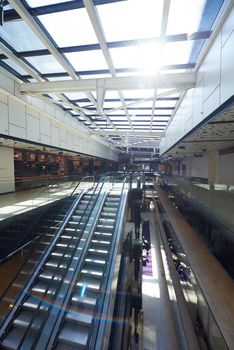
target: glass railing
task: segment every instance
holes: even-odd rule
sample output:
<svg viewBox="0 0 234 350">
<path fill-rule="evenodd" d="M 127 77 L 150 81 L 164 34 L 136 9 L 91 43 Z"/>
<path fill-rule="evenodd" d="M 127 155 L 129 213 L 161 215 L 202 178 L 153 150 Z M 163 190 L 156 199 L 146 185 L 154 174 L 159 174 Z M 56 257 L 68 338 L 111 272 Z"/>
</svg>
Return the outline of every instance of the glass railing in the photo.
<svg viewBox="0 0 234 350">
<path fill-rule="evenodd" d="M 61 199 L 72 194 L 79 180 L 79 176 L 66 176 L 62 177 L 53 177 L 42 179 L 33 179 L 21 180 L 26 183 L 25 187 L 26 191 L 20 191 L 14 192 L 14 187 L 11 182 L 7 181 L 0 181 L 0 192 L 8 191 L 8 193 L 2 193 L 0 196 L 0 221 L 5 219 L 28 211 L 48 204 Z M 86 177 L 79 186 L 81 187 L 90 186 L 90 181 L 94 181 L 94 177 Z"/>
<path fill-rule="evenodd" d="M 166 176 L 168 177 L 163 177 L 165 189 L 172 190 L 180 196 L 180 200 L 184 202 L 183 204 L 189 208 L 197 210 L 202 212 L 207 215 L 218 223 L 225 227 L 229 231 L 234 232 L 234 218 L 233 214 L 234 202 L 234 192 L 232 189 L 234 186 L 221 184 L 213 184 L 213 185 L 195 182 L 196 181 L 188 181 L 187 179 L 174 176 L 170 177 Z"/>
<path fill-rule="evenodd" d="M 186 301 L 187 299 L 188 304 L 191 314 L 195 314 L 193 318 L 196 325 L 196 331 L 201 339 L 203 337 L 209 346 L 209 349 L 222 350 L 228 350 L 227 344 L 215 318 L 211 308 L 194 273 L 186 255 L 172 226 L 170 224 L 170 229 L 167 229 L 167 238 L 171 240 L 169 245 L 173 244 L 174 253 L 182 264 L 183 266 L 183 270 L 187 277 L 186 278 L 187 281 L 182 280 L 181 285 Z"/>
<path fill-rule="evenodd" d="M 37 239 L 30 244 L 27 249 L 24 262 L 22 262 L 21 267 L 15 275 L 13 276 L 11 281 L 8 286 L 0 297 L 0 307 L 1 311 L 0 316 L 0 325 L 4 320 L 7 314 L 10 312 L 14 305 L 15 301 L 20 294 L 24 286 L 37 268 L 41 260 L 46 258 L 44 257 L 49 254 L 48 250 L 51 249 L 52 244 L 59 235 L 61 231 L 64 227 L 70 217 L 72 208 L 73 208 L 76 202 L 77 204 L 83 192 L 84 194 L 83 190 L 87 190 L 91 188 L 94 184 L 94 176 L 86 176 L 76 183 L 76 187 L 72 186 L 72 195 L 76 192 L 80 194 L 74 198 L 72 197 L 72 203 L 67 207 L 66 201 L 60 209 L 64 209 L 66 213 L 62 222 L 58 226 L 56 231 L 51 235 L 51 239 L 47 240 L 48 246 L 45 246 L 42 251 L 41 244 L 45 239 L 46 233 L 49 233 L 51 231 L 50 227 Z M 95 191 L 99 190 L 100 186 L 99 187 L 97 183 Z M 83 214 L 80 221 L 83 219 Z M 92 197 L 95 195 L 93 193 Z M 53 225 L 54 229 L 56 227 Z"/>
</svg>

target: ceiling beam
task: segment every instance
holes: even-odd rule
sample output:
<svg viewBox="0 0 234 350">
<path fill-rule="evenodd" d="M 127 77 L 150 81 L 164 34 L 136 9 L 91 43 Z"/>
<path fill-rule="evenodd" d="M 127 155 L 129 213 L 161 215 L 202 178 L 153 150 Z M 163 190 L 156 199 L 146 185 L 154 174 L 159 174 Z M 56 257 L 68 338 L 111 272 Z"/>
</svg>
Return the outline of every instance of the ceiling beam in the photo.
<svg viewBox="0 0 234 350">
<path fill-rule="evenodd" d="M 86 9 L 90 20 L 92 24 L 93 28 L 95 32 L 101 48 L 102 52 L 104 56 L 109 69 L 112 76 L 114 78 L 116 77 L 116 73 L 114 65 L 107 43 L 105 36 L 104 30 L 103 30 L 99 16 L 96 8 L 91 0 L 83 0 Z M 129 124 L 132 129 L 132 123 L 127 109 L 125 105 L 124 97 L 121 91 L 117 91 L 120 98 L 121 102 L 129 123 Z"/>
<path fill-rule="evenodd" d="M 114 48 L 118 48 L 135 46 L 151 44 L 157 43 L 162 41 L 162 37 L 155 37 L 151 38 L 138 39 L 130 40 L 126 40 L 110 42 L 106 43 L 108 49 Z M 206 39 L 210 37 L 211 33 L 209 30 L 204 32 L 197 32 L 190 34 L 180 34 L 165 36 L 163 40 L 165 42 L 178 42 L 192 40 L 197 40 Z M 58 48 L 59 52 L 64 53 L 69 53 L 98 50 L 102 48 L 99 43 L 94 44 L 78 45 L 74 46 L 60 47 Z M 48 55 L 51 53 L 48 49 L 40 49 L 38 50 L 33 50 L 17 52 L 18 56 L 29 57 Z"/>
<path fill-rule="evenodd" d="M 185 73 L 161 74 L 153 76 L 149 75 L 145 75 L 121 77 L 78 80 L 59 81 L 35 83 L 21 83 L 18 90 L 22 93 L 30 93 L 36 94 L 40 93 L 69 92 L 87 92 L 96 91 L 96 86 L 102 86 L 106 90 L 115 90 L 148 89 L 153 89 L 157 88 L 162 89 L 176 88 L 178 89 L 187 86 L 193 87 L 196 82 L 196 73 L 192 72 L 183 72 Z"/>
<path fill-rule="evenodd" d="M 71 1 L 52 4 L 38 7 L 30 8 L 30 14 L 33 16 L 38 16 L 51 14 L 53 13 L 66 11 L 79 9 L 84 7 L 83 1 L 81 0 L 73 0 Z M 14 9 L 12 9 L 4 11 L 4 22 L 21 19 L 19 15 Z M 111 3 L 115 2 L 126 1 L 124 0 L 96 0 L 94 1 L 95 5 L 99 5 Z"/>
<path fill-rule="evenodd" d="M 105 135 L 112 136 L 120 136 L 125 135 L 137 137 L 137 136 L 141 136 L 146 138 L 159 137 L 163 135 L 163 132 L 152 132 L 149 136 L 149 134 L 147 135 L 145 131 L 135 131 L 127 130 L 129 131 L 123 130 L 109 130 L 103 129 L 105 130 L 94 131 L 92 132 L 93 134 L 107 136 Z"/>
<path fill-rule="evenodd" d="M 65 70 L 70 76 L 71 78 L 75 80 L 79 79 L 79 77 L 76 73 L 72 66 L 67 60 L 59 51 L 54 42 L 52 42 L 46 33 L 46 31 L 40 23 L 37 18 L 33 18 L 30 13 L 29 11 L 23 4 L 20 0 L 8 0 L 9 4 L 17 11 L 20 16 L 29 26 L 34 33 L 38 38 L 45 46 L 53 56 Z M 92 94 L 88 93 L 87 95 L 91 102 L 96 106 L 96 102 Z"/>
<path fill-rule="evenodd" d="M 9 0 L 10 5 L 18 12 L 21 17 L 29 26 L 34 33 L 43 44 L 47 47 L 50 52 L 56 59 L 60 64 L 69 74 L 73 79 L 77 79 L 77 76 L 74 70 L 71 66 L 59 52 L 57 48 L 55 46 L 49 39 L 45 33 L 39 25 L 35 20 L 30 14 L 30 13 L 25 7 L 20 0 Z"/>
<path fill-rule="evenodd" d="M 32 77 L 39 82 L 42 82 L 43 80 L 44 79 L 40 78 L 36 71 L 35 71 L 32 69 L 25 63 L 20 59 L 15 56 L 13 52 L 1 43 L 0 44 L 0 53 L 2 53 L 7 57 L 14 63 L 17 65 L 26 72 Z"/>
</svg>

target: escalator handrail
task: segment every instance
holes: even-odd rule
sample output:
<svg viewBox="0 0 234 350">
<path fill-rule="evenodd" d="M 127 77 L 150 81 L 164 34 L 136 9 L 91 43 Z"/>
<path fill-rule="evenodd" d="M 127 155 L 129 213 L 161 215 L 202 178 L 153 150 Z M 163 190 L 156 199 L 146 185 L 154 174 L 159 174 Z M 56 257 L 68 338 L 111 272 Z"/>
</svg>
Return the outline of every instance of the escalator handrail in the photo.
<svg viewBox="0 0 234 350">
<path fill-rule="evenodd" d="M 110 297 L 110 293 L 105 293 L 101 292 L 98 296 L 96 304 L 94 311 L 94 315 L 100 315 L 97 317 L 93 316 L 92 325 L 89 334 L 87 342 L 87 349 L 101 349 L 101 344 L 97 345 L 98 343 L 97 338 L 102 339 L 102 335 L 98 335 L 101 322 L 101 316 L 103 312 L 104 304 L 107 303 Z M 110 252 L 110 260 L 108 263 L 107 269 L 105 272 L 105 279 L 103 284 L 100 288 L 103 292 L 106 288 L 110 280 L 111 268 L 113 264 L 113 258 L 114 252 L 116 248 L 115 245 L 117 238 L 117 234 L 120 229 L 119 225 L 121 224 L 123 218 L 124 212 L 123 213 L 124 205 L 123 201 L 124 197 L 124 191 L 127 180 L 130 180 L 128 175 L 123 182 L 118 209 L 117 213 L 117 217 L 114 228 L 113 235 L 114 240 L 113 240 Z M 105 299 L 108 298 L 108 300 Z"/>
<path fill-rule="evenodd" d="M 80 181 L 79 180 L 77 184 L 70 195 L 71 196 L 75 195 L 74 194 L 81 182 L 83 182 L 88 179 L 90 178 L 91 179 L 92 177 L 93 181 L 93 186 L 95 182 L 95 178 L 92 174 L 91 176 L 87 176 L 83 177 Z"/>
<path fill-rule="evenodd" d="M 58 239 L 59 238 L 61 233 L 65 227 L 73 213 L 76 207 L 83 196 L 89 189 L 88 188 L 84 190 L 76 197 L 76 198 L 70 208 L 54 238 L 50 244 L 44 255 L 42 256 L 37 265 L 30 278 L 27 282 L 20 294 L 17 298 L 15 303 L 13 307 L 8 314 L 5 320 L 2 324 L 0 328 L 0 337 L 3 335 L 8 325 L 12 319 L 15 312 L 18 308 L 19 307 L 21 302 L 27 293 L 28 288 L 36 277 L 37 273 L 39 272 L 45 261 L 49 255 Z M 3 295 L 2 294 L 1 301 L 5 296 L 8 291 L 7 289 Z M 14 281 L 20 273 L 20 271 L 19 271 L 12 282 L 13 283 L 15 282 Z M 82 179 L 79 181 L 82 182 Z"/>
</svg>

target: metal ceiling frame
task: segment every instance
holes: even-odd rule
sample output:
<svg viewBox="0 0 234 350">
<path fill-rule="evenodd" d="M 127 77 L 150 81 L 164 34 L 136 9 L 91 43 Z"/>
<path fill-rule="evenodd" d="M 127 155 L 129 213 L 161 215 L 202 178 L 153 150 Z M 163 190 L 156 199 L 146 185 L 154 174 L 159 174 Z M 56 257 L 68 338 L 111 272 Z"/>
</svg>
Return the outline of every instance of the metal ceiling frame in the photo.
<svg viewBox="0 0 234 350">
<path fill-rule="evenodd" d="M 192 87 L 196 82 L 196 72 L 186 72 L 182 73 L 174 73 L 168 74 L 168 73 L 153 75 L 145 75 L 118 77 L 105 78 L 72 80 L 50 81 L 31 83 L 21 83 L 18 90 L 22 93 L 27 93 L 36 94 L 40 93 L 75 92 L 86 92 L 95 91 L 97 87 L 102 86 L 106 91 L 111 90 L 125 90 L 138 89 L 142 90 L 147 89 L 173 89 L 178 91 L 187 87 Z"/>
<path fill-rule="evenodd" d="M 152 38 L 147 38 L 130 40 L 126 40 L 111 42 L 106 42 L 108 49 L 125 47 L 143 45 L 161 42 L 161 37 L 154 37 Z M 195 40 L 208 39 L 212 33 L 209 31 L 205 31 L 203 32 L 197 32 L 190 34 L 181 34 L 166 36 L 164 36 L 164 42 L 179 42 L 191 40 Z M 97 44 L 92 44 L 72 46 L 62 47 L 58 47 L 58 51 L 61 53 L 71 53 L 87 51 L 93 51 L 102 49 L 98 42 Z M 47 49 L 40 49 L 36 50 L 32 50 L 17 52 L 17 57 L 29 57 L 49 55 L 52 53 Z"/>
<path fill-rule="evenodd" d="M 25 82 L 19 85 L 19 92 L 34 96 L 38 94 L 44 101 L 58 105 L 71 114 L 71 110 L 78 113 L 76 117 L 85 128 L 92 134 L 105 137 L 106 141 L 117 147 L 133 147 L 140 144 L 140 148 L 155 147 L 152 145 L 158 144 L 160 137 L 164 135 L 187 91 L 195 86 L 197 69 L 208 49 L 204 50 L 197 64 L 190 62 L 186 64 L 164 66 L 160 70 L 179 69 L 195 69 L 195 71 L 188 71 L 184 73 L 162 73 L 151 76 L 141 75 L 117 76 L 118 73 L 136 72 L 140 69 L 130 68 L 115 69 L 110 52 L 111 48 L 151 44 L 159 41 L 162 51 L 165 43 L 191 40 L 195 42 L 204 40 L 211 36 L 213 41 L 214 35 L 205 27 L 200 26 L 200 31 L 190 34 L 185 33 L 166 36 L 166 32 L 171 0 L 164 0 L 163 5 L 160 37 L 145 38 L 138 40 L 126 40 L 107 42 L 100 18 L 97 10 L 96 5 L 118 2 L 126 0 L 76 0 L 32 8 L 27 4 L 26 0 L 7 0 L 15 10 L 4 10 L 4 20 L 9 21 L 17 19 L 21 19 L 25 21 L 40 41 L 45 45 L 46 49 L 18 52 L 2 41 L 0 45 L 0 64 L 4 67 L 8 66 L 4 59 L 8 58 L 29 75 L 22 76 L 16 72 L 18 78 L 22 77 L 22 81 L 26 81 L 31 77 L 35 79 L 37 83 Z M 77 9 L 85 8 L 97 37 L 98 43 L 59 48 L 37 16 L 46 15 L 52 13 Z M 102 50 L 108 69 L 77 72 L 64 54 L 70 52 L 90 51 L 91 50 Z M 66 72 L 42 74 L 27 61 L 25 57 L 48 55 L 52 55 Z M 148 98 L 132 99 L 124 98 L 122 90 L 153 89 L 155 94 Z M 64 93 L 81 91 L 87 95 L 87 100 L 82 102 L 91 102 L 94 107 L 79 105 L 79 101 L 69 99 Z M 156 102 L 173 94 L 179 94 L 175 107 L 156 107 Z M 151 115 L 139 114 L 135 116 L 143 119 L 132 120 L 129 110 L 152 110 Z M 96 75 L 103 74 L 111 74 L 109 78 L 82 79 L 81 75 L 88 76 L 92 74 Z M 112 90 L 118 91 L 119 99 L 105 99 L 105 93 Z M 120 102 L 119 106 L 112 108 L 103 108 L 104 101 Z M 73 80 L 51 81 L 44 81 L 49 78 L 56 77 L 69 77 Z M 160 109 L 173 111 L 172 114 L 155 115 L 155 111 Z M 55 93 L 60 100 L 55 100 L 42 94 Z M 152 101 L 152 107 L 136 107 L 148 101 Z M 124 115 L 120 114 L 116 120 L 110 118 L 118 115 L 113 113 L 121 110 L 125 111 Z M 159 89 L 170 89 L 164 93 L 157 94 Z M 144 136 L 144 140 L 132 141 L 133 137 L 139 138 Z M 234 0 L 218 0 L 230 4 Z M 97 94 L 97 102 L 92 94 L 94 90 Z M 167 117 L 169 121 L 157 119 L 156 118 Z M 15 71 L 9 65 L 9 71 Z M 114 137 L 119 137 L 118 141 L 114 141 Z M 127 120 L 120 120 L 123 115 Z M 146 116 L 151 118 L 145 122 Z M 145 123 L 145 125 L 140 125 L 136 123 Z M 212 0 L 207 0 L 208 5 Z M 204 12 L 202 19 L 204 23 Z M 195 53 L 194 49 L 191 55 Z"/>
<path fill-rule="evenodd" d="M 24 1 L 16 0 L 9 0 L 9 2 L 16 10 L 19 14 L 22 19 L 26 22 L 35 34 L 42 42 L 52 55 L 60 64 L 70 76 L 73 80 L 77 80 L 81 79 L 79 75 L 77 75 L 73 67 L 67 60 L 59 51 L 55 44 L 52 40 L 47 33 L 46 29 L 42 26 L 36 18 L 33 18 L 28 10 L 24 5 Z M 96 107 L 96 101 L 93 96 L 91 92 L 85 93 L 92 104 L 93 103 Z M 84 114 L 84 110 L 83 112 L 80 108 L 80 112 L 85 119 L 87 119 Z M 63 97 L 60 98 L 64 101 Z M 107 117 L 108 123 L 109 121 Z M 92 125 L 92 120 L 91 123 Z"/>
</svg>

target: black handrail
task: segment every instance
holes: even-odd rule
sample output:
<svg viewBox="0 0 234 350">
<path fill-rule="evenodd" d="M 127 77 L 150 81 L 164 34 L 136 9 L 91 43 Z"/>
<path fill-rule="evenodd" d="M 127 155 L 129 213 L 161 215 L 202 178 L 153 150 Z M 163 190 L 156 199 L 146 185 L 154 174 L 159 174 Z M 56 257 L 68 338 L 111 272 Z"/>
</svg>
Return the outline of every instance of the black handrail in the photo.
<svg viewBox="0 0 234 350">
<path fill-rule="evenodd" d="M 92 174 L 91 176 L 87 176 L 83 177 L 80 181 L 79 180 L 77 184 L 70 195 L 71 196 L 73 196 L 81 182 L 84 182 L 85 180 L 90 178 L 91 179 L 92 177 L 93 181 L 93 186 L 95 182 L 95 178 Z"/>
</svg>

